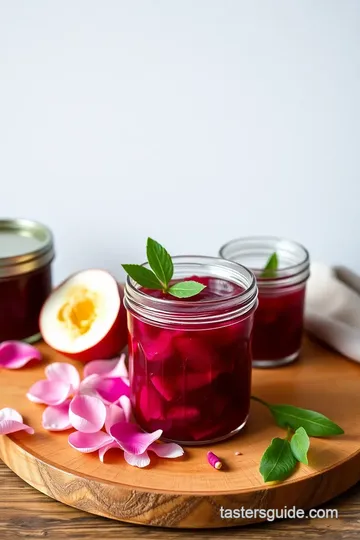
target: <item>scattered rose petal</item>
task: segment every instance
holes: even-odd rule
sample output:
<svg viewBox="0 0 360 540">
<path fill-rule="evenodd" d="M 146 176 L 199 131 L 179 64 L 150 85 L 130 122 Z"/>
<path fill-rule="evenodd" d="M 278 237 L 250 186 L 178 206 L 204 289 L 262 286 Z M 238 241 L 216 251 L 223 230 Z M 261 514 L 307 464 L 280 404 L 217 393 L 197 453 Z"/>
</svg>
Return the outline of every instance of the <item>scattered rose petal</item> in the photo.
<svg viewBox="0 0 360 540">
<path fill-rule="evenodd" d="M 0 367 L 11 369 L 17 369 L 25 366 L 28 362 L 33 361 L 41 361 L 41 354 L 39 350 L 27 343 L 20 342 L 16 341 L 5 341 L 0 344 Z"/>
<path fill-rule="evenodd" d="M 84 378 L 94 374 L 103 376 L 104 377 L 121 377 L 128 378 L 128 371 L 125 364 L 125 355 L 123 354 L 118 358 L 107 360 L 96 360 L 88 363 L 84 368 Z"/>
<path fill-rule="evenodd" d="M 90 453 L 96 451 L 114 441 L 113 440 L 112 437 L 102 431 L 98 431 L 97 433 L 82 433 L 77 431 L 70 434 L 68 440 L 69 444 L 75 449 L 83 453 Z"/>
<path fill-rule="evenodd" d="M 135 424 L 124 422 L 120 422 L 111 426 L 110 433 L 114 438 L 127 453 L 138 455 L 143 454 L 151 444 L 161 437 L 162 433 L 162 430 L 157 430 L 152 433 L 145 433 Z"/>
<path fill-rule="evenodd" d="M 74 428 L 83 433 L 95 433 L 102 429 L 106 416 L 106 408 L 103 402 L 96 397 L 83 395 L 83 396 L 78 395 L 73 398 L 70 404 L 69 413 L 70 422 Z"/>
<path fill-rule="evenodd" d="M 65 402 L 59 405 L 55 406 L 48 406 L 44 411 L 42 417 L 42 426 L 46 429 L 50 431 L 63 431 L 71 428 L 72 426 L 69 417 L 69 410 L 70 400 L 66 400 Z"/>
<path fill-rule="evenodd" d="M 0 410 L 0 435 L 5 435 L 17 432 L 23 430 L 30 434 L 34 434 L 34 429 L 27 425 L 23 423 L 23 419 L 21 415 L 15 410 L 10 408 L 5 408 Z"/>
<path fill-rule="evenodd" d="M 175 443 L 152 443 L 147 449 L 152 451 L 157 455 L 162 458 L 174 458 L 181 457 L 184 453 L 183 448 L 179 445 Z"/>
<path fill-rule="evenodd" d="M 45 374 L 48 380 L 59 381 L 71 385 L 72 392 L 76 392 L 78 390 L 80 383 L 80 376 L 76 368 L 72 365 L 68 363 L 60 362 L 54 362 L 45 367 Z"/>
<path fill-rule="evenodd" d="M 124 412 L 126 422 L 130 422 L 132 419 L 132 410 L 130 398 L 124 395 L 119 398 L 119 402 Z"/>
<path fill-rule="evenodd" d="M 113 449 L 120 449 L 120 447 L 116 441 L 114 441 L 106 445 L 99 449 L 99 458 L 102 463 L 104 463 L 104 457 L 108 450 Z"/>
<path fill-rule="evenodd" d="M 126 461 L 129 465 L 135 466 L 141 468 L 148 466 L 150 463 L 150 459 L 147 452 L 145 451 L 144 453 L 137 455 L 131 454 L 133 453 L 124 452 L 124 457 Z"/>
<path fill-rule="evenodd" d="M 40 380 L 33 384 L 29 390 L 27 396 L 29 400 L 35 403 L 41 403 L 46 404 L 51 406 L 58 405 L 64 402 L 68 397 L 71 391 L 71 385 L 60 381 L 46 380 Z"/>
<path fill-rule="evenodd" d="M 106 403 L 113 403 L 119 400 L 122 395 L 130 396 L 130 389 L 128 384 L 123 378 L 105 378 L 99 375 L 93 374 L 84 379 L 80 385 L 79 390 L 79 394 L 84 395 L 88 395 L 98 397 Z"/>
<path fill-rule="evenodd" d="M 115 424 L 119 422 L 126 421 L 125 414 L 124 410 L 119 406 L 115 404 L 112 404 L 107 407 L 106 412 L 105 427 L 106 431 L 110 434 L 110 428 Z"/>
</svg>

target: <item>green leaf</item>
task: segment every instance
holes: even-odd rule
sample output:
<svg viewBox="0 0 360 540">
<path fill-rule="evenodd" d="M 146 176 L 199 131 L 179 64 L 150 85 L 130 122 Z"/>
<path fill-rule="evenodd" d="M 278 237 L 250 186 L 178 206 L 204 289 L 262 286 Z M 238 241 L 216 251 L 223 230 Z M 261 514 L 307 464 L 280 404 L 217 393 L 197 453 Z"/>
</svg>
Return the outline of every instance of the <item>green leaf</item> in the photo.
<svg viewBox="0 0 360 540">
<path fill-rule="evenodd" d="M 176 283 L 169 288 L 167 292 L 172 295 L 179 298 L 188 298 L 196 295 L 202 291 L 206 286 L 202 284 L 195 281 L 186 281 L 182 282 Z"/>
<path fill-rule="evenodd" d="M 283 404 L 277 405 L 266 404 L 270 410 L 276 422 L 279 426 L 284 428 L 291 427 L 294 431 L 301 427 L 303 427 L 309 436 L 321 437 L 325 437 L 343 434 L 344 432 L 342 428 L 320 413 L 314 411 Z"/>
<path fill-rule="evenodd" d="M 266 450 L 261 459 L 260 468 L 260 472 L 262 475 L 265 482 L 276 481 L 280 481 L 285 479 L 292 474 L 295 469 L 297 461 L 292 452 L 290 444 L 288 440 L 279 438 L 274 438 L 269 446 Z"/>
<path fill-rule="evenodd" d="M 269 278 L 271 278 L 276 276 L 276 272 L 278 268 L 278 257 L 276 252 L 274 252 L 269 258 L 262 272 L 260 277 Z"/>
<path fill-rule="evenodd" d="M 150 270 L 140 265 L 128 264 L 121 265 L 125 271 L 132 279 L 140 285 L 147 288 L 153 289 L 157 289 L 162 290 L 163 286 L 158 279 L 154 273 Z"/>
<path fill-rule="evenodd" d="M 298 461 L 307 465 L 308 464 L 307 453 L 309 449 L 310 445 L 310 440 L 307 433 L 303 427 L 299 427 L 291 439 L 290 444 L 292 452 L 295 457 Z"/>
<path fill-rule="evenodd" d="M 171 257 L 164 247 L 154 240 L 148 237 L 147 244 L 147 258 L 150 266 L 153 271 L 159 280 L 163 284 L 163 288 L 167 288 L 168 284 L 172 278 L 174 269 L 173 264 Z"/>
</svg>

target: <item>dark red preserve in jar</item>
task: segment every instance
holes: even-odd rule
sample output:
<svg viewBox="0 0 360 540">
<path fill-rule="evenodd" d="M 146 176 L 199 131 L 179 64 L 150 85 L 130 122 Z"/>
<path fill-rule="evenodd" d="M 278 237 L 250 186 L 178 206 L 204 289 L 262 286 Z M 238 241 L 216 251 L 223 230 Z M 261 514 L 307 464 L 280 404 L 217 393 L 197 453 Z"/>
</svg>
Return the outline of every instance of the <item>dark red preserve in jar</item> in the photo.
<svg viewBox="0 0 360 540">
<path fill-rule="evenodd" d="M 34 342 L 40 339 L 39 326 L 38 322 L 40 311 L 44 302 L 51 291 L 52 284 L 51 271 L 51 263 L 54 257 L 53 239 L 50 230 L 42 224 L 33 221 L 20 219 L 8 220 L 0 220 L 0 341 L 11 340 L 25 340 L 29 342 Z"/>
</svg>

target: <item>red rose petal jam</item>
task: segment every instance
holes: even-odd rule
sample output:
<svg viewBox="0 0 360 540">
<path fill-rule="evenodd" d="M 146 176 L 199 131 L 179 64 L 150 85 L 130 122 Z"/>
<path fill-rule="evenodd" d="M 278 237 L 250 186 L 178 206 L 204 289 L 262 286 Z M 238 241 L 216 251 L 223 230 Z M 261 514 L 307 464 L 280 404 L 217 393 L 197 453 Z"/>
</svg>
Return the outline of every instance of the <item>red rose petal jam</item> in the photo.
<svg viewBox="0 0 360 540">
<path fill-rule="evenodd" d="M 254 324 L 252 344 L 253 363 L 254 367 L 274 367 L 284 365 L 294 361 L 299 355 L 301 346 L 306 282 L 309 276 L 309 255 L 307 251 L 302 245 L 292 241 L 274 237 L 248 237 L 231 241 L 220 249 L 220 255 L 225 258 L 243 264 L 252 269 L 257 278 L 259 304 L 254 317 Z M 278 267 L 273 270 L 273 275 L 264 276 L 263 270 L 273 253 L 277 253 Z"/>
<path fill-rule="evenodd" d="M 290 292 L 268 293 L 259 287 L 259 304 L 254 319 L 254 323 L 252 347 L 253 355 L 254 360 L 262 360 L 271 362 L 280 359 L 290 358 L 294 353 L 297 354 L 300 349 L 303 329 L 303 319 L 305 292 L 305 287 Z"/>
<path fill-rule="evenodd" d="M 205 324 L 200 321 L 192 326 L 185 324 L 166 328 L 141 319 L 129 313 L 129 336 L 130 376 L 133 408 L 137 421 L 147 431 L 162 429 L 164 438 L 180 442 L 193 444 L 225 438 L 242 427 L 245 423 L 249 412 L 251 381 L 251 363 L 250 340 L 254 309 L 235 319 L 221 323 Z M 212 301 L 240 297 L 245 288 L 225 280 L 214 277 L 194 276 L 187 278 L 203 283 L 207 287 L 196 296 L 180 300 L 156 290 L 141 289 L 149 296 L 172 302 L 191 303 L 194 311 L 207 309 L 205 302 L 209 303 L 208 313 L 212 313 Z"/>
</svg>

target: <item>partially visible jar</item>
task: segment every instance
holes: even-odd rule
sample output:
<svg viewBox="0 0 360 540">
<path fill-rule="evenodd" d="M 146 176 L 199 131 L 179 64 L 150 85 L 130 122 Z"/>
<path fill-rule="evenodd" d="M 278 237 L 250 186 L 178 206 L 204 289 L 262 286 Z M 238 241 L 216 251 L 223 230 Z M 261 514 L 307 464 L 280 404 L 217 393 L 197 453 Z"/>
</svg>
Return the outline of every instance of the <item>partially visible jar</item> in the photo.
<svg viewBox="0 0 360 540">
<path fill-rule="evenodd" d="M 246 423 L 249 412 L 251 388 L 251 367 L 250 340 L 254 314 L 257 304 L 257 290 L 255 277 L 249 270 L 233 262 L 211 257 L 174 257 L 174 281 L 189 279 L 200 281 L 207 287 L 199 294 L 191 298 L 180 300 L 157 291 L 142 288 L 128 277 L 125 289 L 125 305 L 128 311 L 130 384 L 133 409 L 136 419 L 142 428 L 148 431 L 162 429 L 164 438 L 188 445 L 212 443 L 229 437 L 239 432 Z"/>
<path fill-rule="evenodd" d="M 52 286 L 51 263 L 54 257 L 53 239 L 50 230 L 42 224 L 33 221 L 20 219 L 0 220 L 0 341 L 11 340 L 23 340 L 31 343 L 40 339 L 39 324 L 39 314 L 44 302 L 51 291 Z"/>
<path fill-rule="evenodd" d="M 302 245 L 292 241 L 276 237 L 250 237 L 240 238 L 229 242 L 220 249 L 220 255 L 226 259 L 231 260 L 250 267 L 256 275 L 259 293 L 259 305 L 255 314 L 252 344 L 253 363 L 254 367 L 274 367 L 284 365 L 292 362 L 298 358 L 300 352 L 303 328 L 304 303 L 306 282 L 309 276 L 309 253 Z M 278 259 L 278 269 L 269 277 L 263 277 L 263 272 L 269 257 L 276 252 Z"/>
</svg>

